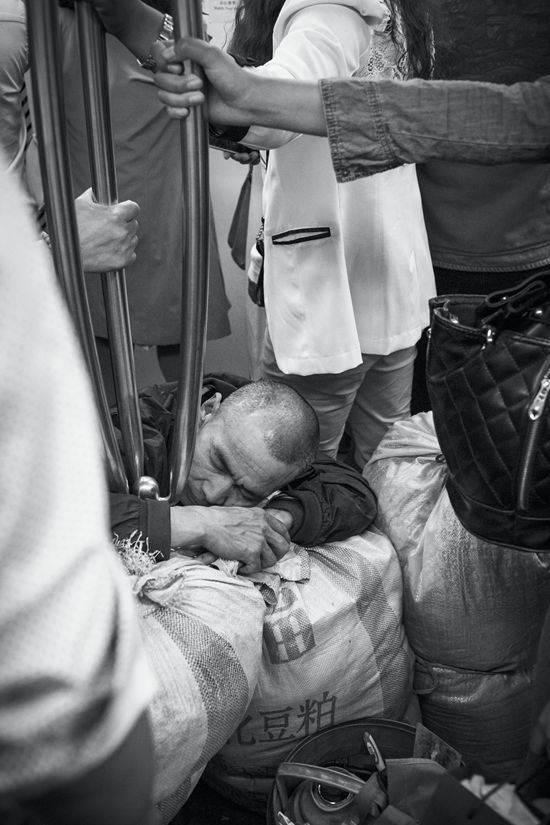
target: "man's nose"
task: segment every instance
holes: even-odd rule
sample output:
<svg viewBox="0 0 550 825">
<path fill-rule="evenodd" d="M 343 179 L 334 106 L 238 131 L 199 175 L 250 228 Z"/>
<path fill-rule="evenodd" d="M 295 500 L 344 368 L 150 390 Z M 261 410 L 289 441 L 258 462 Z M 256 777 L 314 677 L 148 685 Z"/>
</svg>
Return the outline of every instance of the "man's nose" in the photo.
<svg viewBox="0 0 550 825">
<path fill-rule="evenodd" d="M 207 500 L 210 505 L 224 505 L 230 497 L 233 486 L 233 479 L 221 476 L 217 476 L 214 478 L 209 479 L 205 489 L 205 493 Z"/>
</svg>

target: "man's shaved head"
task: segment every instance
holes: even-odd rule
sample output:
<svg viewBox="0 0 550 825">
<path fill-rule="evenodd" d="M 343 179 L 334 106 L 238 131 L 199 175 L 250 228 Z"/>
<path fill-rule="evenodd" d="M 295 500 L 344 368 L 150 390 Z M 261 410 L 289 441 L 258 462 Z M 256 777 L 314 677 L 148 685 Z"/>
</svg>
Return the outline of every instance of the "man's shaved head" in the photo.
<svg viewBox="0 0 550 825">
<path fill-rule="evenodd" d="M 260 417 L 263 434 L 272 456 L 283 463 L 300 465 L 304 468 L 314 460 L 319 446 L 319 426 L 316 414 L 310 405 L 292 388 L 282 383 L 267 379 L 262 379 L 242 386 L 225 399 L 220 408 L 220 413 L 226 416 L 236 426 L 243 426 L 245 418 Z"/>
<path fill-rule="evenodd" d="M 319 441 L 319 426 L 315 412 L 293 388 L 271 380 L 262 380 L 247 384 L 235 391 L 221 403 L 219 395 L 204 402 L 201 409 L 202 424 L 199 430 L 185 494 L 187 504 L 253 506 L 298 477 L 316 457 Z"/>
</svg>

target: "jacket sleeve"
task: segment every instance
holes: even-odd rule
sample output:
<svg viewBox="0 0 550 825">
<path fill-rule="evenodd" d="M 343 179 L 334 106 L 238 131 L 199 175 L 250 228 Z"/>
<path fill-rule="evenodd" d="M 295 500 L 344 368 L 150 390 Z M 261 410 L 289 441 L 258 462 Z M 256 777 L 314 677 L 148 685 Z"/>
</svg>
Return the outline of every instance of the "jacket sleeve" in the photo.
<svg viewBox="0 0 550 825">
<path fill-rule="evenodd" d="M 136 539 L 141 538 L 147 542 L 149 552 L 159 554 L 162 559 L 169 559 L 171 546 L 170 509 L 168 500 L 141 499 L 137 496 L 126 494 L 110 493 L 109 499 L 111 531 L 114 537 L 121 539 L 130 538 L 133 534 Z"/>
<path fill-rule="evenodd" d="M 272 59 L 261 66 L 246 70 L 268 77 L 306 81 L 315 81 L 328 77 L 350 78 L 358 69 L 363 56 L 370 46 L 372 34 L 371 26 L 382 19 L 381 6 L 377 3 L 365 4 L 360 13 L 353 5 L 320 3 L 305 7 L 293 13 L 283 11 L 277 21 L 274 33 L 275 49 Z M 241 141 L 252 148 L 272 149 L 282 146 L 297 137 L 296 133 L 264 127 L 252 126 Z"/>
<path fill-rule="evenodd" d="M 367 482 L 356 470 L 340 462 L 327 460 L 314 463 L 311 471 L 283 489 L 280 494 L 269 501 L 268 507 L 289 511 L 295 520 L 290 534 L 293 541 L 307 546 L 344 539 L 362 532 L 371 525 L 377 515 L 377 506 L 376 497 Z"/>
<path fill-rule="evenodd" d="M 343 80 L 322 79 L 320 85 L 333 165 L 337 179 L 341 183 L 385 171 L 405 163 L 422 163 L 438 160 L 492 165 L 522 162 L 548 162 L 550 155 L 550 75 L 533 82 L 521 82 L 509 86 L 475 81 L 415 80 L 400 81 L 381 79 L 374 81 L 353 79 Z"/>
</svg>

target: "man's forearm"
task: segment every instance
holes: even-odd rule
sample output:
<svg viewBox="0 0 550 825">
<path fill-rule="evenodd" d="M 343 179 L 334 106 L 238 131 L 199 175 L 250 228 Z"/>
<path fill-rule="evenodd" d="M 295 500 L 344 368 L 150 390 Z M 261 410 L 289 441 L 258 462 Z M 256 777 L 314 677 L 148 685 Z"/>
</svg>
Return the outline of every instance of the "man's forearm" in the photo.
<svg viewBox="0 0 550 825">
<path fill-rule="evenodd" d="M 139 60 L 143 61 L 148 57 L 153 43 L 158 36 L 162 26 L 164 18 L 163 14 L 140 0 L 87 0 L 95 9 L 102 20 L 107 31 L 117 37 Z"/>
<path fill-rule="evenodd" d="M 319 136 L 327 136 L 327 129 L 319 83 L 290 80 L 254 75 L 253 83 L 247 102 L 247 110 L 244 114 L 244 121 L 256 125 Z"/>
<path fill-rule="evenodd" d="M 170 518 L 171 544 L 173 548 L 188 548 L 199 547 L 205 544 L 207 533 L 205 523 L 205 516 L 207 513 L 205 507 L 198 507 L 190 505 L 184 506 L 174 506 L 170 507 Z"/>
</svg>

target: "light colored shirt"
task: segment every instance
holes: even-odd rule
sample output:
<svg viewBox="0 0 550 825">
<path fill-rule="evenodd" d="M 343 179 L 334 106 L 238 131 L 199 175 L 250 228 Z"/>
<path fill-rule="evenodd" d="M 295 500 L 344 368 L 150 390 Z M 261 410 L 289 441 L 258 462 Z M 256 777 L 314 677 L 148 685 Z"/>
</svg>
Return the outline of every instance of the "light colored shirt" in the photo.
<svg viewBox="0 0 550 825">
<path fill-rule="evenodd" d="M 334 176 L 328 139 L 253 127 L 242 141 L 254 146 L 271 147 L 263 194 L 265 263 L 264 288 L 267 323 L 277 363 L 282 372 L 295 374 L 340 373 L 361 363 L 363 353 L 385 355 L 414 345 L 428 322 L 428 301 L 436 292 L 415 168 L 411 164 L 374 179 L 365 179 L 341 187 Z M 329 3 L 312 0 L 286 0 L 273 31 L 273 59 L 261 67 L 248 70 L 269 76 L 307 81 L 329 76 L 346 78 L 369 71 L 376 76 L 378 63 L 394 73 L 400 56 L 386 28 L 387 7 L 378 0 L 335 0 Z M 384 60 L 372 61 L 374 48 L 381 53 L 385 41 Z"/>
<path fill-rule="evenodd" d="M 99 764 L 120 745 L 148 704 L 155 686 L 144 656 L 133 597 L 118 558 L 108 537 L 106 491 L 101 444 L 90 386 L 76 339 L 46 252 L 25 209 L 16 176 L 6 172 L 6 160 L 0 156 L 0 284 L 2 320 L 0 324 L 0 449 L 4 482 L 0 504 L 0 794 L 13 795 L 45 791 L 76 778 Z"/>
</svg>

